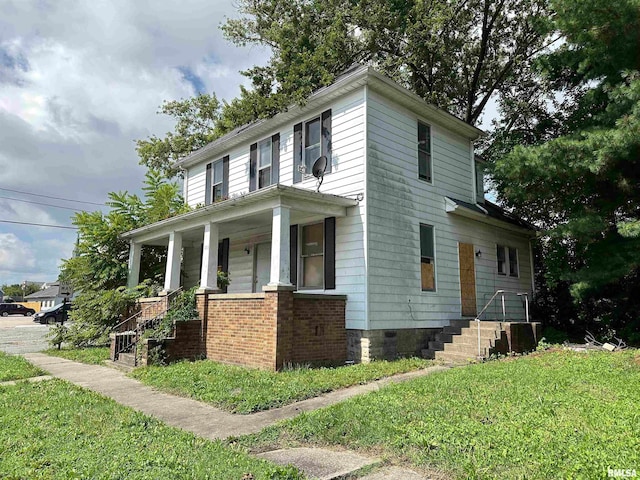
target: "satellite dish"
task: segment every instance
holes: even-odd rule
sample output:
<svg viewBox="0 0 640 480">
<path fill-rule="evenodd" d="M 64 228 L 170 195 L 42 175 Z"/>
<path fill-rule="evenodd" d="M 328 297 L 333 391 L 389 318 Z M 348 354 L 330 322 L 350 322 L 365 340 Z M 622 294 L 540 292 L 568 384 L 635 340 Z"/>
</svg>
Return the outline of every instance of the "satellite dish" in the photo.
<svg viewBox="0 0 640 480">
<path fill-rule="evenodd" d="M 316 160 L 312 168 L 312 175 L 318 179 L 317 190 L 318 192 L 323 180 L 324 176 L 327 166 L 327 157 L 323 155 Z"/>
</svg>

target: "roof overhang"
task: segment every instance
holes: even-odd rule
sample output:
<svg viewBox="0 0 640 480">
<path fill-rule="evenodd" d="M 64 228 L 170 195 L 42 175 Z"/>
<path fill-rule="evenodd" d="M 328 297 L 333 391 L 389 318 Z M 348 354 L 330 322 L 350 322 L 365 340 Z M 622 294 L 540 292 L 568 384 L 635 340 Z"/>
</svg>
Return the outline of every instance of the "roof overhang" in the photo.
<svg viewBox="0 0 640 480">
<path fill-rule="evenodd" d="M 173 232 L 181 232 L 195 229 L 209 223 L 223 223 L 244 218 L 271 211 L 275 207 L 288 207 L 293 211 L 311 215 L 342 217 L 347 215 L 347 208 L 357 206 L 359 202 L 355 199 L 311 191 L 285 185 L 277 184 L 263 189 L 196 209 L 190 212 L 169 218 L 122 234 L 121 238 L 141 243 L 153 240 Z"/>
<path fill-rule="evenodd" d="M 536 237 L 537 231 L 533 226 L 527 227 L 514 224 L 507 219 L 501 219 L 490 216 L 488 211 L 480 205 L 465 205 L 460 202 L 445 196 L 445 211 L 452 214 L 497 227 L 531 237 Z"/>
<path fill-rule="evenodd" d="M 294 122 L 299 122 L 305 114 L 317 109 L 336 99 L 367 85 L 377 92 L 395 101 L 409 110 L 433 122 L 449 129 L 470 140 L 474 140 L 483 135 L 483 131 L 426 102 L 419 96 L 368 66 L 361 66 L 345 73 L 337 78 L 335 82 L 312 93 L 306 100 L 304 107 L 297 104 L 290 106 L 284 111 L 268 119 L 263 119 L 238 128 L 201 148 L 174 164 L 179 168 L 186 168 L 202 161 L 213 159 L 224 154 L 229 150 L 235 147 L 271 134 L 281 126 Z"/>
</svg>

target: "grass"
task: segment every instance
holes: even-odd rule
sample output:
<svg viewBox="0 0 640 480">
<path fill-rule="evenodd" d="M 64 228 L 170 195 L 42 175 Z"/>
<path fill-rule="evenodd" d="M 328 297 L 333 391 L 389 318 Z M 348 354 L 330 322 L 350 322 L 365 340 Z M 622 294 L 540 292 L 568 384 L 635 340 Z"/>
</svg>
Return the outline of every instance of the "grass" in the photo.
<svg viewBox="0 0 640 480">
<path fill-rule="evenodd" d="M 290 467 L 278 467 L 268 462 L 251 457 L 239 448 L 232 448 L 217 442 L 200 439 L 189 433 L 167 426 L 152 418 L 117 404 L 113 401 L 60 380 L 53 380 L 33 384 L 29 383 L 0 387 L 0 466 L 0 478 L 15 479 L 68 479 L 72 478 L 127 479 L 169 478 L 174 479 L 219 479 L 240 480 L 244 478 L 276 480 L 291 480 L 303 478 L 298 471 Z"/>
<path fill-rule="evenodd" d="M 109 359 L 110 354 L 109 347 L 89 347 L 85 348 L 76 348 L 50 349 L 44 351 L 45 354 L 64 358 L 81 363 L 102 365 L 104 361 Z"/>
<path fill-rule="evenodd" d="M 30 378 L 35 376 L 44 375 L 44 372 L 38 368 L 32 365 L 23 358 L 18 356 L 9 355 L 3 352 L 0 352 L 0 382 Z"/>
<path fill-rule="evenodd" d="M 195 362 L 181 362 L 164 367 L 148 367 L 137 369 L 129 375 L 148 385 L 170 393 L 194 398 L 234 413 L 249 413 L 273 408 L 315 396 L 344 387 L 365 383 L 395 374 L 419 369 L 431 365 L 430 361 L 414 358 L 389 362 L 383 361 L 357 365 L 332 368 L 301 368 L 275 372 L 225 365 L 206 360 Z"/>
<path fill-rule="evenodd" d="M 400 384 L 320 410 L 307 413 L 254 435 L 241 438 L 239 443 L 258 449 L 295 444 L 339 445 L 393 457 L 423 469 L 444 471 L 453 478 L 491 479 L 512 478 L 540 479 L 559 478 L 607 478 L 607 468 L 640 469 L 640 353 L 636 350 L 617 353 L 593 352 L 588 354 L 565 351 L 547 353 L 454 369 Z"/>
</svg>

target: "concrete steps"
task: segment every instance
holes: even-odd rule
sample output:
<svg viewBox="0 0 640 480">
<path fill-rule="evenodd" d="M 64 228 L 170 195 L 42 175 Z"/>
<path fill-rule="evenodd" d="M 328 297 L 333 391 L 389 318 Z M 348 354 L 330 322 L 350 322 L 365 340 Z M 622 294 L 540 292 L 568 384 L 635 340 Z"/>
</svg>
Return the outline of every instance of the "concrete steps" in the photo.
<svg viewBox="0 0 640 480">
<path fill-rule="evenodd" d="M 484 359 L 497 352 L 503 351 L 507 345 L 506 333 L 503 329 L 502 322 L 480 322 L 480 355 L 478 349 L 478 326 L 475 321 L 463 320 L 452 320 L 450 325 L 443 328 L 443 332 L 436 334 L 434 341 L 430 341 L 427 349 L 422 350 L 422 355 L 426 358 L 442 360 L 453 363 L 465 363 L 472 360 Z"/>
<path fill-rule="evenodd" d="M 117 363 L 130 367 L 135 367 L 136 365 L 136 354 L 134 353 L 119 353 Z"/>
</svg>

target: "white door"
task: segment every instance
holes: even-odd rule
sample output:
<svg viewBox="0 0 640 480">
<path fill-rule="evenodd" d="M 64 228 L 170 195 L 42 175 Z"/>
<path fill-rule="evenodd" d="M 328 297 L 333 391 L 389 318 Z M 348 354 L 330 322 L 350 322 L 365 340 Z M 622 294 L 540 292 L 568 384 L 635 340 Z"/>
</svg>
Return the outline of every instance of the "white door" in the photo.
<svg viewBox="0 0 640 480">
<path fill-rule="evenodd" d="M 268 284 L 270 280 L 271 243 L 261 243 L 256 245 L 255 250 L 254 288 L 254 292 L 262 293 L 262 287 Z"/>
</svg>

